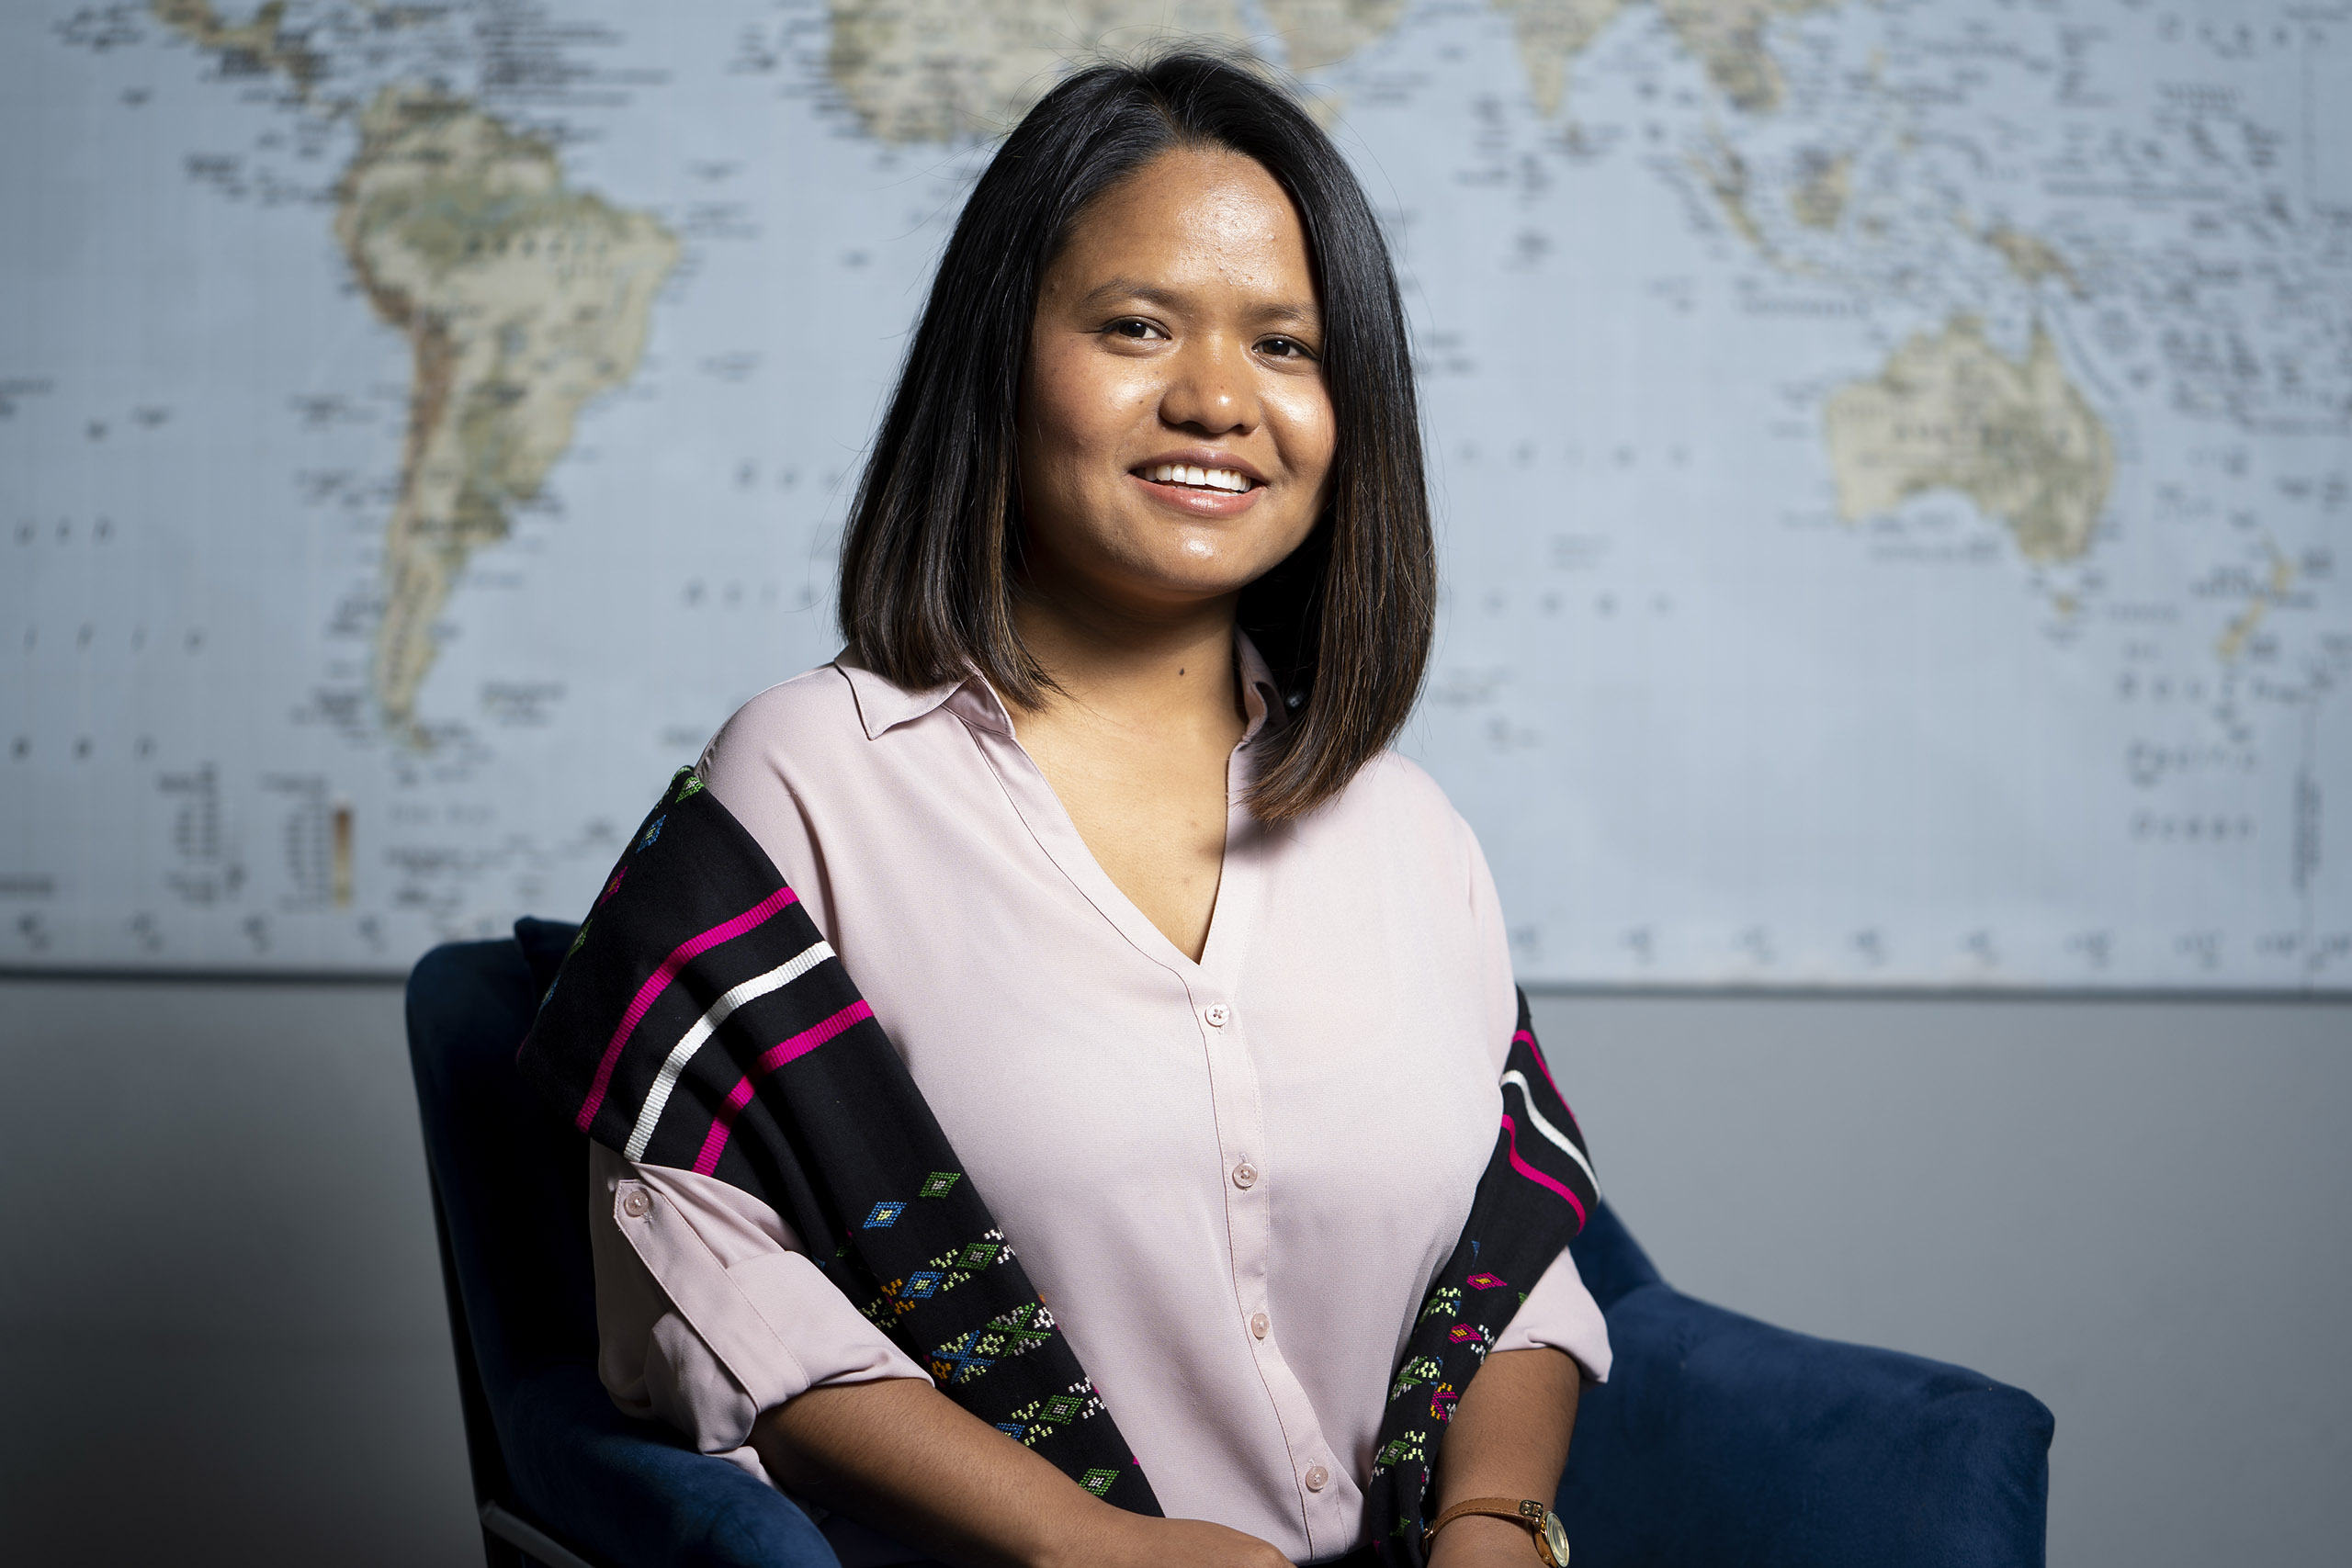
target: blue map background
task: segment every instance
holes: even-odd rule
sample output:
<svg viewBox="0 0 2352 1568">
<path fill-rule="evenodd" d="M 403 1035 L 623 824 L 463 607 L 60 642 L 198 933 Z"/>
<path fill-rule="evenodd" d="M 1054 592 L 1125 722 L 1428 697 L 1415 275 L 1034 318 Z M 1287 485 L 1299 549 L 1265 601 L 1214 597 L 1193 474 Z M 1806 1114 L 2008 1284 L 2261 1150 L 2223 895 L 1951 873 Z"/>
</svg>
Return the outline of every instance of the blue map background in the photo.
<svg viewBox="0 0 2352 1568">
<path fill-rule="evenodd" d="M 2352 622 L 2339 561 L 2352 474 L 2352 7 L 2089 0 L 1614 0 L 1148 6 L 746 0 L 646 11 L 616 4 L 235 6 L 28 4 L 0 13 L 0 265 L 12 308 L 0 321 L 0 966 L 391 971 L 435 941 L 582 908 L 646 799 L 745 696 L 832 655 L 830 579 L 847 490 L 945 229 L 998 129 L 1080 51 L 1206 32 L 1297 70 L 1392 228 L 1414 316 L 1449 584 L 1431 687 L 1407 740 L 1477 829 L 1499 882 L 1523 979 L 1558 984 L 2344 988 L 2352 971 Z M 459 178 L 537 202 L 496 269 L 415 218 Z M 489 432 L 429 417 L 433 389 L 501 404 Z M 599 301 L 594 332 L 567 340 L 541 306 L 570 289 Z M 453 173 L 418 173 L 424 144 L 458 148 Z"/>
</svg>

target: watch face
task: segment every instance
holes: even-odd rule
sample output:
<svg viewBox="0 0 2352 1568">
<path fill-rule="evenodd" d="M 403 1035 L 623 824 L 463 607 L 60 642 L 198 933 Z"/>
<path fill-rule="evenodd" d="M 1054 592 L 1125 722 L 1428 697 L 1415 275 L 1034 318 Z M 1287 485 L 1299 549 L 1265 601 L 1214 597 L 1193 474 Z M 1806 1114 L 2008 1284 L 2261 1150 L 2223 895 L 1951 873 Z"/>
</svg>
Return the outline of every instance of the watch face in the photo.
<svg viewBox="0 0 2352 1568">
<path fill-rule="evenodd" d="M 1547 1513 L 1542 1528 L 1541 1536 L 1549 1562 L 1555 1568 L 1566 1568 L 1569 1562 L 1570 1548 L 1566 1534 L 1556 1513 Z"/>
</svg>

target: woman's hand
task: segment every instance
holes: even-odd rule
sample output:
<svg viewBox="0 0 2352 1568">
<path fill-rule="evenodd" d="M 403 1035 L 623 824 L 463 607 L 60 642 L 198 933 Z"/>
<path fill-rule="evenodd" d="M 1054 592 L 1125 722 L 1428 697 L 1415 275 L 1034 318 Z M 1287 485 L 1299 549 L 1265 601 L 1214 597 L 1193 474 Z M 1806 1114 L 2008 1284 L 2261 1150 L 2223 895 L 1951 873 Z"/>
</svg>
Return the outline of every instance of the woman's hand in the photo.
<svg viewBox="0 0 2352 1568">
<path fill-rule="evenodd" d="M 1037 1454 L 958 1406 L 926 1381 L 905 1379 L 813 1389 L 762 1415 L 752 1430 L 752 1444 L 780 1486 L 888 1530 L 892 1536 L 941 1560 L 975 1568 L 1291 1568 L 1280 1551 L 1255 1537 L 1209 1522 L 1136 1516 L 1103 1502 Z"/>
</svg>

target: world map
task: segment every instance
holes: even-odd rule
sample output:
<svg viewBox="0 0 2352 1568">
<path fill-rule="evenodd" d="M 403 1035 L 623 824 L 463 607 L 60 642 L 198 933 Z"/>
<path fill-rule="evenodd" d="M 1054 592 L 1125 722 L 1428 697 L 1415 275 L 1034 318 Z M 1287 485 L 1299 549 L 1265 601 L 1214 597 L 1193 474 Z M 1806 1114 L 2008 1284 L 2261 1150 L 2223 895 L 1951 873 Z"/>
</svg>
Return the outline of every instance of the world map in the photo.
<svg viewBox="0 0 2352 1568">
<path fill-rule="evenodd" d="M 2343 990 L 2352 982 L 2352 610 L 2335 553 L 2352 518 L 2352 0 L 708 0 L 659 10 L 606 0 L 31 2 L 0 10 L 0 968 L 396 972 L 431 943 L 582 909 L 647 800 L 741 700 L 834 654 L 831 581 L 850 488 L 949 225 L 999 135 L 1079 59 L 1200 39 L 1287 72 L 1359 171 L 1396 247 L 1414 331 L 1447 583 L 1429 692 L 1404 740 L 1476 828 L 1499 884 L 1521 980 L 1539 985 Z"/>
</svg>

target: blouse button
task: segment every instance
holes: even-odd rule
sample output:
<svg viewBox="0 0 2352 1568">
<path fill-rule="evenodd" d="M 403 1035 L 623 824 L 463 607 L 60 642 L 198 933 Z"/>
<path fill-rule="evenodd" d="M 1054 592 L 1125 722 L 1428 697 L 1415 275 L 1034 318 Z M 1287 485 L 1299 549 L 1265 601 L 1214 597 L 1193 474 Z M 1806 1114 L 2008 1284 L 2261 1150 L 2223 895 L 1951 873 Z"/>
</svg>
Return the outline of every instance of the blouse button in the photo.
<svg viewBox="0 0 2352 1568">
<path fill-rule="evenodd" d="M 1238 1189 L 1248 1190 L 1254 1186 L 1259 1174 L 1255 1168 L 1245 1159 L 1233 1168 L 1231 1178 Z"/>
<path fill-rule="evenodd" d="M 1269 1319 L 1266 1314 L 1260 1312 L 1252 1315 L 1249 1325 L 1253 1337 L 1261 1340 L 1265 1338 L 1269 1331 Z"/>
<path fill-rule="evenodd" d="M 1315 1466 L 1308 1469 L 1304 1477 L 1305 1484 L 1310 1492 L 1319 1493 L 1328 1483 L 1329 1474 L 1326 1469 L 1320 1466 Z"/>
<path fill-rule="evenodd" d="M 623 1197 L 621 1205 L 625 1213 L 634 1218 L 641 1218 L 649 1213 L 651 1205 L 650 1197 L 643 1190 L 632 1189 Z"/>
<path fill-rule="evenodd" d="M 1230 1014 L 1227 1005 L 1221 1003 L 1209 1004 L 1204 1010 L 1204 1019 L 1213 1028 L 1223 1028 L 1228 1021 Z"/>
</svg>

